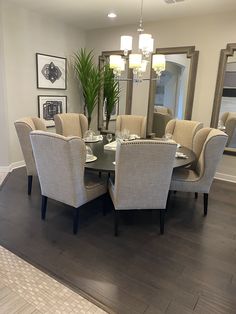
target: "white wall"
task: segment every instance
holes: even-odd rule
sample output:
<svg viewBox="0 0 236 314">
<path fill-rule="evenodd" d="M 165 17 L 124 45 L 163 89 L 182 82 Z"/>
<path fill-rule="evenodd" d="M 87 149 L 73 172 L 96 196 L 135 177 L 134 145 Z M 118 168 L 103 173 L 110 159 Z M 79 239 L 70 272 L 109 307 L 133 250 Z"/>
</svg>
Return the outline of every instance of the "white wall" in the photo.
<svg viewBox="0 0 236 314">
<path fill-rule="evenodd" d="M 8 165 L 9 157 L 9 133 L 8 131 L 7 112 L 6 87 L 5 80 L 5 74 L 4 53 L 3 41 L 2 20 L 2 14 L 3 12 L 1 6 L 1 1 L 0 3 L 0 144 L 1 142 L 0 149 L 0 166 L 5 167 L 9 166 Z"/>
<path fill-rule="evenodd" d="M 159 48 L 181 46 L 195 45 L 196 49 L 200 51 L 196 84 L 192 119 L 204 122 L 204 126 L 209 126 L 210 122 L 219 60 L 220 50 L 226 47 L 227 43 L 236 42 L 236 37 L 235 33 L 236 25 L 235 12 L 230 13 L 208 16 L 186 18 L 182 18 L 178 20 L 169 20 L 152 23 L 145 23 L 145 32 L 153 34 L 155 42 L 155 46 Z M 136 41 L 134 48 L 137 52 L 137 35 L 136 31 L 137 25 L 121 27 L 102 29 L 88 32 L 87 41 L 87 46 L 95 49 L 97 56 L 104 50 L 115 50 L 119 49 L 119 42 L 121 34 L 133 35 Z M 143 84 L 139 90 L 139 95 L 134 95 L 135 100 L 133 103 L 132 113 L 145 113 L 146 109 L 146 103 L 144 98 L 148 94 Z M 236 176 L 236 157 L 228 156 L 224 156 L 223 160 L 219 167 L 218 171 L 229 175 Z M 136 87 L 134 93 L 138 92 Z"/>
<path fill-rule="evenodd" d="M 37 95 L 67 95 L 68 99 L 68 112 L 77 112 L 82 110 L 81 99 L 71 66 L 69 65 L 67 90 L 49 90 L 37 89 L 36 82 L 36 52 L 65 57 L 68 58 L 69 63 L 74 52 L 85 46 L 85 33 L 79 29 L 55 20 L 50 17 L 18 7 L 5 1 L 2 5 L 1 10 L 2 19 L 3 47 L 5 70 L 6 98 L 7 110 L 7 123 L 9 127 L 9 156 L 8 164 L 18 161 L 23 159 L 14 127 L 13 123 L 17 119 L 24 116 L 37 116 L 38 112 Z M 0 134 L 4 131 L 4 127 L 1 123 L 0 128 Z"/>
</svg>

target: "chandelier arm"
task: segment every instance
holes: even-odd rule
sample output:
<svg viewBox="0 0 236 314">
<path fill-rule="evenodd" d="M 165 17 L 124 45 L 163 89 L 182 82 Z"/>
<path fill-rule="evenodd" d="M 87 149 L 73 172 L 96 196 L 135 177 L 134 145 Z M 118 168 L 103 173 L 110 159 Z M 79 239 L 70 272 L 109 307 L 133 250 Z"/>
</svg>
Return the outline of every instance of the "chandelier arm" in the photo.
<svg viewBox="0 0 236 314">
<path fill-rule="evenodd" d="M 141 5 L 140 16 L 140 20 L 142 23 L 143 19 L 143 0 L 141 0 Z"/>
<path fill-rule="evenodd" d="M 143 0 L 141 0 L 140 14 L 139 25 L 138 30 L 137 28 L 138 33 L 142 33 L 144 31 L 143 26 Z"/>
</svg>

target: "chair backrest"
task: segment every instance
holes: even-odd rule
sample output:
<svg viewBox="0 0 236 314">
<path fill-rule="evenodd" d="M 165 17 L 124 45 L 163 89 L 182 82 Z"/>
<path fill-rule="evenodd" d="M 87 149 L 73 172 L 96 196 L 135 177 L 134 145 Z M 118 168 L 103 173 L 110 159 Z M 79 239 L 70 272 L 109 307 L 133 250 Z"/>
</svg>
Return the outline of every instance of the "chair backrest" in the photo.
<svg viewBox="0 0 236 314">
<path fill-rule="evenodd" d="M 229 112 L 225 112 L 221 115 L 220 119 L 222 122 L 225 127 L 225 124 L 229 114 Z"/>
<path fill-rule="evenodd" d="M 227 133 L 228 137 L 228 141 L 226 146 L 235 147 L 236 149 L 236 112 L 229 112 L 227 116 L 227 118 L 225 122 L 225 132 Z"/>
<path fill-rule="evenodd" d="M 217 129 L 209 128 L 203 128 L 198 131 L 194 139 L 193 149 L 197 157 L 196 171 L 198 174 L 201 180 L 202 187 L 204 191 L 209 190 L 215 174 L 217 166 L 222 157 L 225 146 L 228 138 L 227 134 Z"/>
<path fill-rule="evenodd" d="M 165 132 L 166 134 L 168 133 L 172 134 L 172 139 L 178 143 L 190 149 L 193 149 L 193 140 L 197 132 L 202 128 L 203 128 L 203 123 L 197 122 L 199 121 L 182 120 L 172 119 L 167 123 Z"/>
<path fill-rule="evenodd" d="M 62 114 L 58 114 L 54 116 L 55 125 L 56 129 L 56 133 L 65 136 L 74 136 L 83 137 L 86 130 L 88 130 L 88 122 L 87 118 L 84 114 L 74 113 L 64 113 Z"/>
<path fill-rule="evenodd" d="M 168 107 L 155 105 L 154 108 L 154 113 L 158 113 L 171 116 L 172 117 L 173 117 L 173 113 L 171 109 L 169 108 Z"/>
<path fill-rule="evenodd" d="M 114 196 L 115 196 L 115 207 L 118 209 L 161 209 L 165 208 L 169 189 L 175 155 L 177 145 L 173 142 L 165 142 L 150 140 L 134 140 L 136 141 L 128 142 L 118 143 L 116 153 L 116 164 Z"/>
<path fill-rule="evenodd" d="M 162 138 L 165 133 L 166 126 L 168 122 L 172 119 L 172 116 L 170 114 L 166 114 L 157 112 L 154 112 L 153 115 L 153 123 L 152 132 L 156 134 L 156 136 Z"/>
<path fill-rule="evenodd" d="M 30 135 L 32 145 L 41 188 L 42 195 L 46 196 L 72 206 L 77 207 L 85 200 L 84 172 L 84 166 L 86 159 L 86 147 L 84 141 L 77 137 L 65 137 L 57 134 L 38 131 L 33 131 Z"/>
<path fill-rule="evenodd" d="M 33 175 L 37 174 L 35 163 L 33 155 L 32 148 L 30 140 L 30 132 L 34 130 L 39 130 L 46 131 L 46 127 L 43 121 L 40 119 L 36 117 L 25 117 L 15 121 L 14 123 L 19 140 L 21 148 L 25 162 L 26 165 L 27 175 Z"/>
<path fill-rule="evenodd" d="M 141 137 L 142 138 L 146 138 L 146 118 L 145 116 L 135 115 L 119 115 L 118 117 L 117 115 L 116 126 L 116 131 L 121 131 L 125 129 L 129 130 L 130 134 L 135 134 Z"/>
</svg>

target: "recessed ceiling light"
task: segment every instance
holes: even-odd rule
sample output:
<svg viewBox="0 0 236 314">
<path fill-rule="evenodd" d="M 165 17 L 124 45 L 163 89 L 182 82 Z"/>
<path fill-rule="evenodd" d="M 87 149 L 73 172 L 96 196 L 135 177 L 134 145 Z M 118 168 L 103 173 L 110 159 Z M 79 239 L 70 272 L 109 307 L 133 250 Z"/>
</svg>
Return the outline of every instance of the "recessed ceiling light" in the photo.
<svg viewBox="0 0 236 314">
<path fill-rule="evenodd" d="M 117 16 L 114 12 L 110 12 L 110 14 L 109 12 L 107 16 L 110 18 L 116 18 Z"/>
</svg>

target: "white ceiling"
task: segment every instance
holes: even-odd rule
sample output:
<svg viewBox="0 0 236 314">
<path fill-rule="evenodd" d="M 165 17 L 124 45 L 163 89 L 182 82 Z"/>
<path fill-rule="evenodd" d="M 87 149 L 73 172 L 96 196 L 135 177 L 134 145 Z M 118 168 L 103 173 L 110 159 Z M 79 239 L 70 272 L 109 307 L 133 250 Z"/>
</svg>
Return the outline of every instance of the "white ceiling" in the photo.
<svg viewBox="0 0 236 314">
<path fill-rule="evenodd" d="M 62 20 L 78 26 L 83 29 L 92 29 L 122 25 L 134 24 L 139 22 L 141 0 L 6 0 L 4 1 L 17 3 L 18 5 L 23 6 L 44 14 L 51 15 Z M 189 16 L 205 15 L 229 11 L 236 11 L 236 0 L 185 0 L 185 1 L 172 4 L 166 4 L 164 0 L 144 0 L 143 9 L 143 14 L 144 26 L 146 22 L 167 19 L 179 18 Z M 107 19 L 107 13 L 110 11 L 114 11 L 119 16 L 114 20 Z"/>
</svg>

